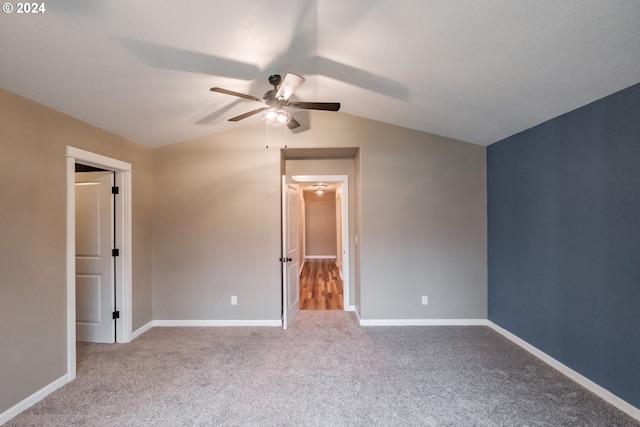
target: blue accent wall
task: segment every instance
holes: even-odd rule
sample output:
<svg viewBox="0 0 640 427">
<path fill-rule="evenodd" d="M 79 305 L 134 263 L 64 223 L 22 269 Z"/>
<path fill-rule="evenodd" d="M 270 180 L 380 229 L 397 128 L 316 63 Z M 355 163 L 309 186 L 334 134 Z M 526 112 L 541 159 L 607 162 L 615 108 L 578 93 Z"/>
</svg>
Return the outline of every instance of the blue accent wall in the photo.
<svg viewBox="0 0 640 427">
<path fill-rule="evenodd" d="M 487 150 L 488 222 L 488 312 L 490 320 L 528 342 L 636 407 L 640 409 L 640 84 L 638 84 L 489 146 Z"/>
</svg>

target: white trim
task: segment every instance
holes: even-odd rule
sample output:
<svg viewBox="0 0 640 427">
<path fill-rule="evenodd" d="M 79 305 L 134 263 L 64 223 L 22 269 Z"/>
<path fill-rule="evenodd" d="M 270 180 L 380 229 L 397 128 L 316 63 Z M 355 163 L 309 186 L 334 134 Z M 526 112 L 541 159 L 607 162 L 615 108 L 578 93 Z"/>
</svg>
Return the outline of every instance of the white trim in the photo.
<svg viewBox="0 0 640 427">
<path fill-rule="evenodd" d="M 225 327 L 256 326 L 279 327 L 283 326 L 281 318 L 276 320 L 154 320 L 152 323 L 154 327 Z"/>
<path fill-rule="evenodd" d="M 488 326 L 488 320 L 484 319 L 360 319 L 359 322 L 361 326 Z"/>
<path fill-rule="evenodd" d="M 82 164 L 95 167 L 102 168 L 108 167 L 110 170 L 121 171 L 132 171 L 130 163 L 125 162 L 98 154 L 67 145 L 66 157 L 75 159 L 81 159 Z"/>
<path fill-rule="evenodd" d="M 132 274 L 132 258 L 133 254 L 132 249 L 132 175 L 130 171 L 122 171 L 116 174 L 116 183 L 120 190 L 120 203 L 116 206 L 118 210 L 116 218 L 118 230 L 117 243 L 120 250 L 120 262 L 119 266 L 122 270 L 119 274 L 119 279 L 123 286 L 118 286 L 118 291 L 116 294 L 116 306 L 120 312 L 120 321 L 116 323 L 116 335 L 118 343 L 123 343 L 130 342 L 132 338 L 132 283 L 133 279 Z"/>
<path fill-rule="evenodd" d="M 240 327 L 247 326 L 257 326 L 278 327 L 282 327 L 282 320 L 153 320 L 134 331 L 131 336 L 132 340 L 137 338 L 146 332 L 156 327 L 219 327 L 236 326 Z"/>
<path fill-rule="evenodd" d="M 132 340 L 136 339 L 138 337 L 154 327 L 153 321 L 151 321 L 136 330 L 132 332 L 131 339 Z"/>
<path fill-rule="evenodd" d="M 121 270 L 118 275 L 118 289 L 116 302 L 120 312 L 120 320 L 116 327 L 118 342 L 130 342 L 132 333 L 132 225 L 131 164 L 67 145 L 66 155 L 67 197 L 67 243 L 66 247 L 67 289 L 67 373 L 69 381 L 76 378 L 76 347 L 75 278 L 75 164 L 78 163 L 110 170 L 117 172 L 117 181 L 121 188 L 122 201 L 118 210 L 121 221 L 117 238 L 120 243 Z"/>
<path fill-rule="evenodd" d="M 304 256 L 305 260 L 308 259 L 331 259 L 335 260 L 338 258 L 334 255 L 313 255 L 309 256 Z"/>
<path fill-rule="evenodd" d="M 355 306 L 351 305 L 347 307 L 346 306 L 345 311 L 351 311 L 351 312 L 355 311 Z"/>
<path fill-rule="evenodd" d="M 67 374 L 70 381 L 76 378 L 76 313 L 75 309 L 76 303 L 75 274 L 75 158 L 67 156 L 66 174 L 67 190 L 67 241 L 66 266 L 67 296 L 66 300 L 67 308 Z M 70 147 L 67 147 L 68 154 Z M 73 186 L 69 184 L 73 182 Z"/>
<path fill-rule="evenodd" d="M 19 414 L 37 403 L 70 381 L 68 373 L 60 378 L 47 385 L 28 397 L 2 413 L 0 413 L 0 425 L 2 425 Z"/>
<path fill-rule="evenodd" d="M 304 258 L 303 258 L 301 263 L 300 264 L 298 275 L 301 276 L 302 272 L 304 268 L 304 266 L 307 261 L 306 257 Z"/>
<path fill-rule="evenodd" d="M 316 182 L 329 183 L 348 182 L 348 175 L 292 175 L 291 177 L 294 181 L 304 183 L 310 183 Z"/>
<path fill-rule="evenodd" d="M 487 321 L 489 327 L 513 342 L 566 376 L 620 410 L 637 420 L 640 421 L 640 410 L 599 385 L 550 356 L 512 333 L 504 329 L 491 321 Z"/>
</svg>

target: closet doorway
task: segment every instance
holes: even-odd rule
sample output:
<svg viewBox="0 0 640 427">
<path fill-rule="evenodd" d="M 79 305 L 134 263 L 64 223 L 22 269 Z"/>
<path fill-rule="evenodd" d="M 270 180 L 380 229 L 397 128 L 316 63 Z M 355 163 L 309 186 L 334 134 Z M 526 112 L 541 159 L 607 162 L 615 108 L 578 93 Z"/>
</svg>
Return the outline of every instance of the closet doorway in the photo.
<svg viewBox="0 0 640 427">
<path fill-rule="evenodd" d="M 114 272 L 116 277 L 115 304 L 119 313 L 115 323 L 115 342 L 130 342 L 132 333 L 132 227 L 131 164 L 126 162 L 73 147 L 67 146 L 66 154 L 67 196 L 67 242 L 66 246 L 67 276 L 67 372 L 69 381 L 76 378 L 76 317 L 76 164 L 78 164 L 109 171 L 115 172 L 115 183 L 121 198 L 114 217 L 122 222 L 117 228 L 115 239 L 120 260 Z"/>
</svg>

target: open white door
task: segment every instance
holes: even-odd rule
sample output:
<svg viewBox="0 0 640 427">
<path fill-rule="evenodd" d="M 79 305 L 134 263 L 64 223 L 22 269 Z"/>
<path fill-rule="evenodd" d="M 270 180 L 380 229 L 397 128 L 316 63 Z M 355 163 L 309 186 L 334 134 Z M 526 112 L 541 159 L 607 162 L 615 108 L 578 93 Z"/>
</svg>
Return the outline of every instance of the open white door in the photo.
<svg viewBox="0 0 640 427">
<path fill-rule="evenodd" d="M 300 308 L 299 269 L 300 253 L 298 233 L 299 227 L 299 187 L 294 181 L 284 175 L 282 178 L 282 243 L 283 257 L 281 258 L 282 266 L 283 290 L 283 326 L 286 330 L 299 312 Z"/>
<path fill-rule="evenodd" d="M 113 259 L 112 253 L 113 241 L 113 207 L 112 184 L 113 176 L 111 172 L 84 172 L 76 175 L 76 339 L 80 341 L 110 343 L 115 342 L 115 323 L 112 315 L 114 306 Z"/>
</svg>

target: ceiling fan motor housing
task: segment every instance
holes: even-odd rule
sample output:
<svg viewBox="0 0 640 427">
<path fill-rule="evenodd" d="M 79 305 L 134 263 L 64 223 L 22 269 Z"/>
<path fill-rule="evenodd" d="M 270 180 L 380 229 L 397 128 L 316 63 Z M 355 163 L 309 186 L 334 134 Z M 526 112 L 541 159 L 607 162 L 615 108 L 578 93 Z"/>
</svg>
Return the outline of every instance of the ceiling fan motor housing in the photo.
<svg viewBox="0 0 640 427">
<path fill-rule="evenodd" d="M 274 88 L 276 91 L 282 80 L 281 78 L 281 75 L 277 74 L 273 75 L 272 75 L 268 77 L 269 82 Z"/>
<path fill-rule="evenodd" d="M 263 95 L 263 99 L 268 106 L 271 107 L 280 107 L 288 105 L 288 101 L 283 99 L 278 99 L 277 94 L 277 89 L 273 89 L 268 91 Z"/>
</svg>

